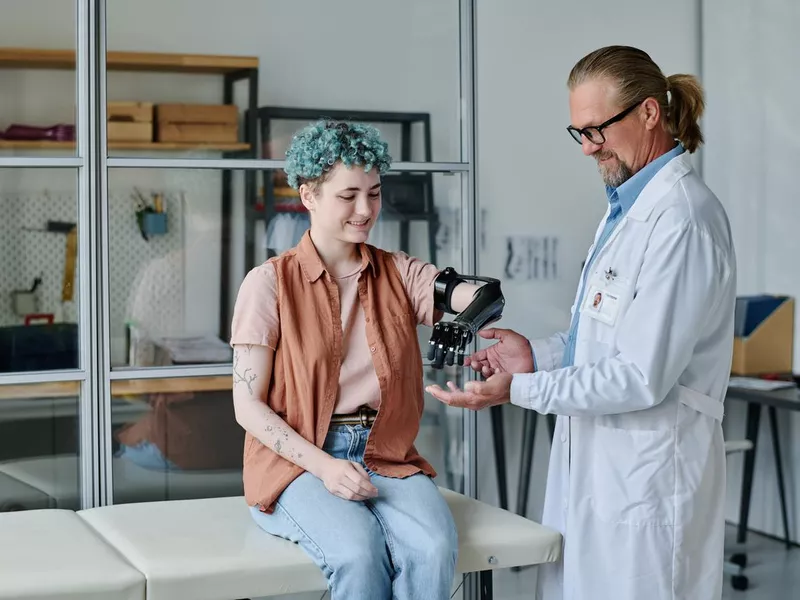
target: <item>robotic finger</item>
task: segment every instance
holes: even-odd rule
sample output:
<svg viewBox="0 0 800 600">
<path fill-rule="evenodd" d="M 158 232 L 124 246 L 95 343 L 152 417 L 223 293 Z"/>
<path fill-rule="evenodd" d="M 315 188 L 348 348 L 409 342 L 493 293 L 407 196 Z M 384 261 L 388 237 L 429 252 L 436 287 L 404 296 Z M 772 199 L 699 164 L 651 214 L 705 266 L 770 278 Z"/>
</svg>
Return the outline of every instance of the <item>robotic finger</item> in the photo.
<svg viewBox="0 0 800 600">
<path fill-rule="evenodd" d="M 501 317 L 505 302 L 500 287 L 500 281 L 492 278 L 459 275 L 454 269 L 449 267 L 440 273 L 434 284 L 434 303 L 436 308 L 450 314 L 456 315 L 452 322 L 436 323 L 429 342 L 428 357 L 433 368 L 441 369 L 445 364 L 463 366 L 468 351 L 468 347 L 477 332 L 488 324 L 497 320 Z M 475 292 L 472 302 L 460 313 L 455 312 L 451 304 L 452 294 L 457 285 L 470 281 L 481 281 L 486 283 Z"/>
</svg>

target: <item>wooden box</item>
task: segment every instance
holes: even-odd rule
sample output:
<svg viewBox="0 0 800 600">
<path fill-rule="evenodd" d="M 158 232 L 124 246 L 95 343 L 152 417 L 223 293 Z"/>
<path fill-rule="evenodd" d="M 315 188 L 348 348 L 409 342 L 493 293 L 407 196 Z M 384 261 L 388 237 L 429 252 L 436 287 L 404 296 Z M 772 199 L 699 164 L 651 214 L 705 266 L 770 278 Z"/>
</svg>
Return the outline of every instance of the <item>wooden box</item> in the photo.
<svg viewBox="0 0 800 600">
<path fill-rule="evenodd" d="M 156 119 L 158 123 L 199 124 L 238 125 L 238 108 L 234 105 L 173 104 L 158 104 L 156 108 Z"/>
<path fill-rule="evenodd" d="M 172 143 L 194 143 L 199 144 L 222 143 L 236 143 L 238 139 L 238 131 L 236 125 L 210 124 L 157 123 L 157 138 L 159 142 Z"/>
<path fill-rule="evenodd" d="M 793 365 L 794 321 L 794 300 L 786 296 L 781 303 L 767 316 L 758 325 L 747 337 L 735 337 L 734 341 L 731 374 L 738 376 L 752 376 L 777 373 L 791 373 Z"/>
<path fill-rule="evenodd" d="M 144 102 L 109 102 L 107 108 L 107 133 L 109 142 L 153 142 L 153 104 Z"/>
<path fill-rule="evenodd" d="M 108 142 L 153 142 L 153 124 L 148 122 L 144 123 L 134 122 L 121 122 L 109 121 L 107 125 Z"/>
<path fill-rule="evenodd" d="M 136 122 L 153 122 L 154 103 L 140 102 L 108 102 L 107 115 L 109 121 Z"/>
<path fill-rule="evenodd" d="M 238 108 L 234 105 L 171 104 L 160 104 L 156 106 L 157 138 L 160 142 L 205 144 L 222 143 L 237 143 L 239 134 L 238 129 Z"/>
</svg>

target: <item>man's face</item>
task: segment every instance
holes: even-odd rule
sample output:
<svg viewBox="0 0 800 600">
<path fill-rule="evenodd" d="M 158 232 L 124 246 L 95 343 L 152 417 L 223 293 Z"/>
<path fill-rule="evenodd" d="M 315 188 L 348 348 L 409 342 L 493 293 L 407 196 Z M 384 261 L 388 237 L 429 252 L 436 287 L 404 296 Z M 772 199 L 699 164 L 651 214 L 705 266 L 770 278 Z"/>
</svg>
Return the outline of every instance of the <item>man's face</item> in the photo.
<svg viewBox="0 0 800 600">
<path fill-rule="evenodd" d="M 597 145 L 582 135 L 582 148 L 585 155 L 594 157 L 597 162 L 599 171 L 606 185 L 617 187 L 629 179 L 641 166 L 637 161 L 637 155 L 641 147 L 645 128 L 637 108 L 636 109 L 623 119 L 608 126 L 601 131 L 606 141 Z M 571 125 L 579 129 L 600 125 L 628 107 L 616 105 L 614 85 L 605 80 L 593 80 L 582 83 L 570 92 L 569 100 Z"/>
</svg>

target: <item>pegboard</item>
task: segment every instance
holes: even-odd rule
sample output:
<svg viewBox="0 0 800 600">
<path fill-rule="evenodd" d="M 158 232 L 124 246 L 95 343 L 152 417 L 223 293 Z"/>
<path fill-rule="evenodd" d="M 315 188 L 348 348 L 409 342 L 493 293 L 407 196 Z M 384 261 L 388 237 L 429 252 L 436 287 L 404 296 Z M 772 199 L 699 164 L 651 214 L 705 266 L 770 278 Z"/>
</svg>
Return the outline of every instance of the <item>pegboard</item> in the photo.
<svg viewBox="0 0 800 600">
<path fill-rule="evenodd" d="M 67 240 L 66 234 L 45 231 L 47 221 L 77 222 L 77 201 L 74 193 L 53 193 L 45 192 L 29 193 L 0 193 L 0 288 L 0 326 L 23 324 L 23 318 L 15 314 L 12 307 L 12 291 L 30 289 L 36 277 L 41 277 L 42 281 L 37 290 L 38 311 L 42 313 L 53 313 L 58 320 L 75 321 L 77 317 L 79 290 L 74 287 L 73 301 L 62 304 L 61 299 Z M 79 264 L 76 268 L 76 286 L 78 275 Z"/>
<path fill-rule="evenodd" d="M 167 233 L 144 239 L 137 225 L 135 197 L 133 191 L 111 193 L 109 197 L 109 224 L 108 233 L 109 257 L 110 335 L 114 351 L 113 362 L 125 362 L 125 355 L 119 356 L 119 347 L 124 354 L 125 323 L 133 320 L 139 329 L 151 336 L 179 335 L 184 329 L 185 265 L 184 241 L 185 237 L 184 215 L 185 207 L 183 193 L 158 190 L 163 196 L 167 218 Z M 137 189 L 149 199 L 156 190 Z"/>
<path fill-rule="evenodd" d="M 110 334 L 113 341 L 125 340 L 125 321 L 137 320 L 147 329 L 165 335 L 182 330 L 184 325 L 185 262 L 184 249 L 185 230 L 184 219 L 185 204 L 182 191 L 162 191 L 167 215 L 167 233 L 144 239 L 137 225 L 133 190 L 113 191 L 109 194 L 109 221 L 108 225 Z M 37 293 L 40 312 L 55 314 L 57 319 L 75 322 L 78 317 L 79 300 L 86 292 L 78 288 L 80 263 L 76 268 L 74 301 L 62 304 L 61 299 L 67 235 L 44 231 L 48 221 L 77 222 L 77 200 L 74 193 L 21 192 L 0 194 L 0 294 L 0 326 L 22 324 L 23 318 L 13 313 L 11 291 L 30 288 L 36 276 L 43 278 Z M 153 190 L 139 189 L 147 198 Z"/>
</svg>

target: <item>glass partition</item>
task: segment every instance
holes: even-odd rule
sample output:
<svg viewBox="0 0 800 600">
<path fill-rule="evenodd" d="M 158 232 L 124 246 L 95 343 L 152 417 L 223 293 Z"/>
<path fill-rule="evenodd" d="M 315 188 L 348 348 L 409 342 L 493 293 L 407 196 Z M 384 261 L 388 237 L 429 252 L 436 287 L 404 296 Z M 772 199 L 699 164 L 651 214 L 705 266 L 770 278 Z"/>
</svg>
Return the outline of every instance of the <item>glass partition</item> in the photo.
<svg viewBox="0 0 800 600">
<path fill-rule="evenodd" d="M 79 464 L 80 454 L 78 410 L 81 383 L 77 381 L 54 381 L 21 385 L 0 384 L 0 512 L 49 508 L 76 510 L 82 507 L 79 489 Z"/>
<path fill-rule="evenodd" d="M 77 174 L 75 169 L 0 168 L 0 312 L 0 375 L 12 373 L 77 369 L 79 364 L 80 289 L 78 280 L 79 252 Z"/>
<path fill-rule="evenodd" d="M 205 4 L 201 11 L 193 0 L 143 0 L 133 3 L 122 0 L 107 0 L 108 98 L 112 109 L 122 112 L 111 120 L 131 118 L 139 125 L 109 125 L 109 152 L 114 156 L 132 155 L 163 156 L 163 151 L 210 152 L 209 156 L 247 156 L 280 159 L 292 132 L 319 114 L 344 114 L 380 125 L 396 160 L 423 162 L 461 162 L 460 6 L 458 0 L 381 3 L 361 0 L 303 2 L 236 0 Z M 247 120 L 247 110 L 258 122 Z"/>
<path fill-rule="evenodd" d="M 74 156 L 78 117 L 76 88 L 77 74 L 76 64 L 77 2 L 69 0 L 5 0 L 3 4 L 3 17 L 0 21 L 0 116 L 0 157 L 21 156 L 53 157 Z"/>
</svg>

